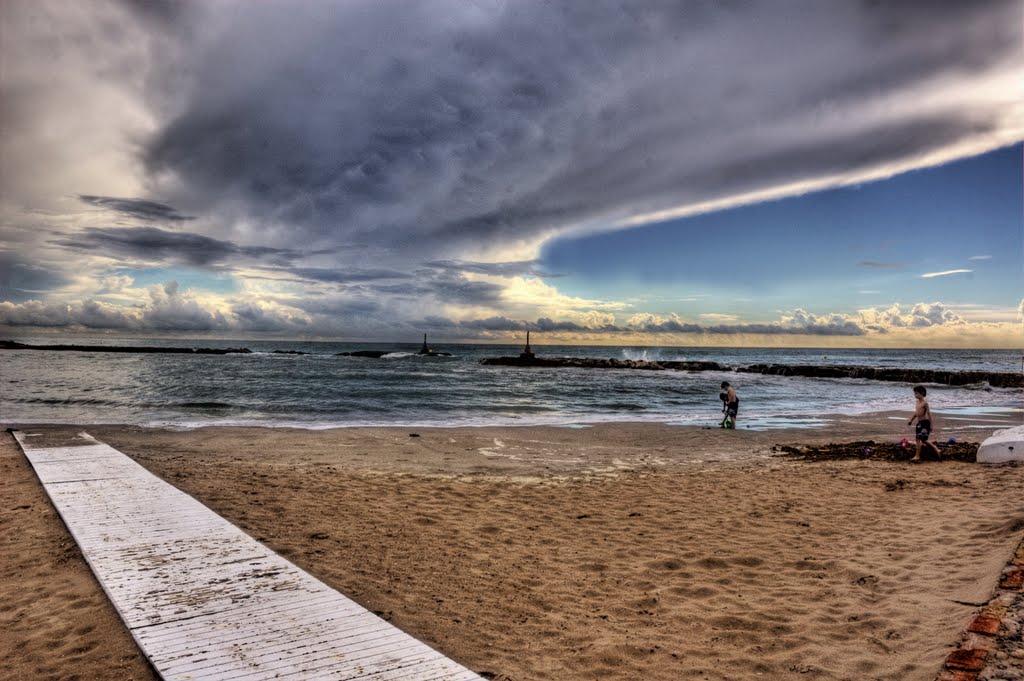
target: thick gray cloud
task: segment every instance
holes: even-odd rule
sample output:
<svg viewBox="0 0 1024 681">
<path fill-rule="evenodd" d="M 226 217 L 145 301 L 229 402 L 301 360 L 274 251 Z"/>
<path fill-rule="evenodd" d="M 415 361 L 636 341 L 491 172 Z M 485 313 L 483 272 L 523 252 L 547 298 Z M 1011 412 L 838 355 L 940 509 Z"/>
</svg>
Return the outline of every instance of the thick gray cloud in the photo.
<svg viewBox="0 0 1024 681">
<path fill-rule="evenodd" d="M 336 328 L 331 312 L 353 324 L 401 324 L 450 303 L 493 318 L 453 324 L 461 330 L 484 333 L 523 328 L 567 332 L 635 332 L 631 326 L 588 327 L 574 305 L 568 319 L 509 320 L 504 314 L 560 315 L 507 293 L 494 278 L 556 277 L 533 261 L 539 240 L 558 234 L 609 228 L 675 213 L 803 191 L 815 182 L 844 183 L 968 155 L 1022 139 L 1024 122 L 1002 83 L 1019 82 L 1023 60 L 1019 0 L 918 3 L 789 1 L 701 2 L 595 0 L 587 2 L 308 0 L 110 1 L 9 0 L 0 4 L 4 35 L 0 89 L 0 245 L 20 256 L 0 262 L 0 300 L 10 301 L 5 319 L 101 328 L 180 328 L 213 331 Z M 81 264 L 81 253 L 123 260 L 120 278 L 136 263 L 219 269 L 246 278 L 269 300 L 286 288 L 293 312 L 247 300 L 227 301 L 215 312 L 178 293 L 150 301 L 144 314 L 110 303 L 75 300 L 118 292 L 125 280 L 90 286 Z M 745 333 L 851 335 L 891 325 L 834 319 L 710 327 L 664 318 L 643 329 L 652 333 Z M 931 308 L 895 318 L 907 328 L 951 323 Z M 896 263 L 861 261 L 861 268 L 896 268 Z M 63 301 L 47 301 L 46 292 L 58 288 Z M 97 269 L 94 284 L 111 273 Z"/>
<path fill-rule="evenodd" d="M 412 275 L 400 271 L 381 269 L 340 268 L 336 269 L 324 268 L 294 267 L 284 270 L 289 274 L 299 278 L 317 282 L 345 284 L 400 279 L 409 279 Z"/>
<path fill-rule="evenodd" d="M 87 204 L 111 210 L 136 218 L 148 220 L 173 221 L 171 222 L 194 220 L 194 217 L 183 215 L 171 206 L 146 199 L 130 198 L 122 198 L 86 195 L 80 195 L 78 199 Z"/>
<path fill-rule="evenodd" d="M 454 304 L 476 306 L 495 306 L 501 304 L 503 288 L 499 285 L 482 281 L 472 281 L 460 276 L 441 275 L 434 277 L 420 277 L 413 283 L 402 283 L 372 286 L 372 292 L 409 300 L 421 300 L 435 304 Z"/>
<path fill-rule="evenodd" d="M 791 3 L 781 12 L 777 3 L 590 2 L 586 3 L 337 2 L 248 2 L 240 13 L 228 1 L 176 19 L 193 29 L 164 51 L 163 70 L 181 87 L 178 111 L 148 143 L 143 159 L 153 176 L 172 176 L 186 204 L 212 210 L 224 202 L 244 206 L 252 219 L 298 225 L 312 240 L 365 239 L 411 253 L 439 252 L 486 240 L 513 241 L 595 219 L 614 219 L 914 159 L 999 128 L 1005 112 L 972 101 L 970 91 L 954 103 L 909 105 L 915 88 L 1003 64 L 1020 53 L 1019 3 L 1013 1 L 958 3 Z"/>
<path fill-rule="evenodd" d="M 0 250 L 0 300 L 21 302 L 40 297 L 50 290 L 66 285 L 70 280 L 58 270 L 53 270 L 36 263 L 29 262 L 17 253 Z"/>
<path fill-rule="evenodd" d="M 52 243 L 66 248 L 114 257 L 123 257 L 146 261 L 165 261 L 203 267 L 244 258 L 256 259 L 265 258 L 287 263 L 301 254 L 291 250 L 258 246 L 242 246 L 196 233 L 174 232 L 153 227 L 132 227 L 128 228 L 89 228 L 66 238 L 54 239 Z"/>
</svg>

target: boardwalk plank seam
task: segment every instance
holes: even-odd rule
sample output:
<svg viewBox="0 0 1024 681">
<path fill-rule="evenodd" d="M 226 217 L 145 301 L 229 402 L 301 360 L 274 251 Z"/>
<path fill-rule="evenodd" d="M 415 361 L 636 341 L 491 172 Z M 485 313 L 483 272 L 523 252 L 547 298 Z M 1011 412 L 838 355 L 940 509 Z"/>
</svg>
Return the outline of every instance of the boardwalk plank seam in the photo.
<svg viewBox="0 0 1024 681">
<path fill-rule="evenodd" d="M 100 584 L 144 654 L 164 679 L 208 679 L 218 681 L 261 681 L 265 679 L 333 679 L 339 681 L 474 681 L 481 677 L 366 610 L 253 539 L 201 503 L 162 480 L 119 451 L 81 432 L 86 445 L 49 447 L 33 444 L 34 433 L 13 433 Z"/>
</svg>

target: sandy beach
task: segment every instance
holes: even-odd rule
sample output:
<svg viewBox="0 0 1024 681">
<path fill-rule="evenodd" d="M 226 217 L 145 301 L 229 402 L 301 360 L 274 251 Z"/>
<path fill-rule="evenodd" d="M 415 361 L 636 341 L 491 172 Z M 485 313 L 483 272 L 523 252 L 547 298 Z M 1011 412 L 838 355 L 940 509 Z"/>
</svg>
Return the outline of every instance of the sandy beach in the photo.
<svg viewBox="0 0 1024 681">
<path fill-rule="evenodd" d="M 612 423 L 589 428 L 336 429 L 323 431 L 241 428 L 171 431 L 122 426 L 90 426 L 87 432 L 126 453 L 344 594 L 490 679 L 853 679 L 930 680 L 979 604 L 987 599 L 1024 532 L 1024 468 L 951 462 L 799 461 L 772 453 L 772 445 L 873 439 L 888 441 L 908 433 L 905 413 L 836 418 L 827 429 L 754 432 Z M 6 666 L 0 677 L 46 679 L 155 679 L 97 585 L 11 436 L 0 442 L 4 597 L 0 613 Z M 999 426 L 999 416 L 942 422 L 940 436 L 977 441 Z M 80 427 L 46 427 L 48 441 L 71 443 Z"/>
</svg>

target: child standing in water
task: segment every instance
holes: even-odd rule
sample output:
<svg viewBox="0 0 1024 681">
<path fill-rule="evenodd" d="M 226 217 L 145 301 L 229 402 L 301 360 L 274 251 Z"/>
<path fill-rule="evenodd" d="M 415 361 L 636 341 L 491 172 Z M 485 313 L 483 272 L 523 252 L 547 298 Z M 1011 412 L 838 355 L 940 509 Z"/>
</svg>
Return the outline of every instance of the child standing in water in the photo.
<svg viewBox="0 0 1024 681">
<path fill-rule="evenodd" d="M 910 426 L 916 418 L 917 422 L 915 437 L 916 454 L 909 461 L 916 462 L 921 461 L 921 453 L 922 445 L 927 445 L 933 449 L 937 458 L 941 458 L 941 452 L 935 443 L 930 441 L 932 426 L 930 407 L 926 397 L 927 392 L 925 386 L 916 386 L 913 390 L 916 402 L 914 414 L 908 422 Z"/>
<path fill-rule="evenodd" d="M 725 416 L 720 427 L 734 429 L 738 410 L 738 398 L 735 391 L 728 382 L 722 382 L 721 387 L 726 392 L 720 395 L 725 403 Z"/>
</svg>

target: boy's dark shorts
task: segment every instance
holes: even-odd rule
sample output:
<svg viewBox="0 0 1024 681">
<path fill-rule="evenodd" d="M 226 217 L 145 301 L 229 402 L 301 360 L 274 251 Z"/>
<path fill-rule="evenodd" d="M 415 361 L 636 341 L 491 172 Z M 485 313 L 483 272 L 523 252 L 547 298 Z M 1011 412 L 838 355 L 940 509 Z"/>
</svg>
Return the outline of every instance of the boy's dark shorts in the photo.
<svg viewBox="0 0 1024 681">
<path fill-rule="evenodd" d="M 931 434 L 931 425 L 930 420 L 919 420 L 916 427 L 916 440 L 923 442 L 927 442 Z"/>
<path fill-rule="evenodd" d="M 737 416 L 738 410 L 738 401 L 727 403 L 726 410 L 726 415 L 734 418 Z"/>
</svg>

